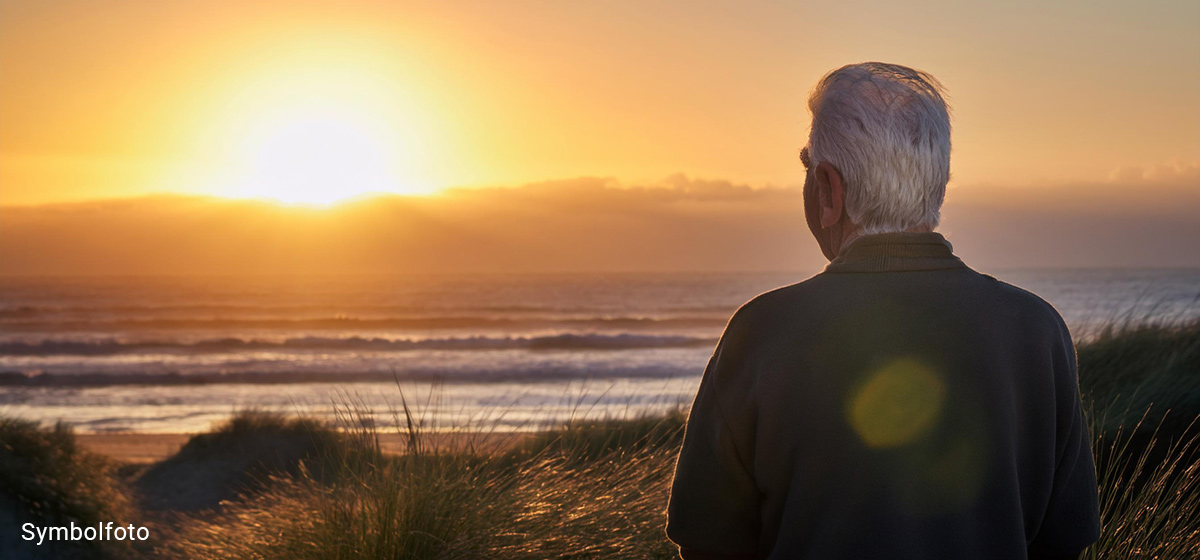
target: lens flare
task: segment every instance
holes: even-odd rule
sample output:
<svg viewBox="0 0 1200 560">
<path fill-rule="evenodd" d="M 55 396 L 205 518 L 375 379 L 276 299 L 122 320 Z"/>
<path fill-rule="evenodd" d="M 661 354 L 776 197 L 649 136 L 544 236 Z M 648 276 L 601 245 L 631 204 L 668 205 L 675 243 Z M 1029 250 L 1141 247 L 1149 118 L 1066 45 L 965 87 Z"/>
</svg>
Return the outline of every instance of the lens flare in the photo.
<svg viewBox="0 0 1200 560">
<path fill-rule="evenodd" d="M 919 362 L 911 359 L 900 359 L 890 363 L 870 376 L 852 397 L 848 404 L 848 416 L 851 424 L 864 443 L 871 447 L 880 448 L 898 447 L 918 440 L 936 424 L 941 414 L 945 393 L 944 384 L 932 370 Z"/>
</svg>

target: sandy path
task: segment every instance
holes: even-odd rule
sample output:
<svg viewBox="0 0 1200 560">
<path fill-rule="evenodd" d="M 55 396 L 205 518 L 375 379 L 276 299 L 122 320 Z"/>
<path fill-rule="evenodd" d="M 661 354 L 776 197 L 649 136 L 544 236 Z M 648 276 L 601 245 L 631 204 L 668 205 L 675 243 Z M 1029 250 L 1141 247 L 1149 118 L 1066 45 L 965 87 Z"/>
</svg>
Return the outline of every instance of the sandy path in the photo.
<svg viewBox="0 0 1200 560">
<path fill-rule="evenodd" d="M 82 448 L 95 453 L 108 456 L 121 462 L 136 463 L 150 463 L 159 461 L 173 455 L 187 442 L 190 434 L 76 434 L 76 440 Z"/>
</svg>

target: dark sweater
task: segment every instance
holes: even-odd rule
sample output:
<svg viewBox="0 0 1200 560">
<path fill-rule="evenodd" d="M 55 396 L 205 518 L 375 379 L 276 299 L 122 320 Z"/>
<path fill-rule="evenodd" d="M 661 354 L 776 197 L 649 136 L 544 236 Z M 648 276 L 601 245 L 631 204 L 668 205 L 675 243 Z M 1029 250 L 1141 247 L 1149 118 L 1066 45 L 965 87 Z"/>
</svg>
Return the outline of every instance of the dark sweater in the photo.
<svg viewBox="0 0 1200 560">
<path fill-rule="evenodd" d="M 1054 308 L 1033 294 L 969 269 L 940 234 L 876 234 L 854 241 L 825 271 L 803 282 L 760 295 L 739 309 L 730 321 L 708 365 L 689 418 L 669 504 L 668 536 L 686 552 L 785 559 L 1015 559 L 1076 554 L 1098 538 L 1099 521 L 1096 478 L 1078 390 L 1074 349 L 1067 328 Z"/>
</svg>

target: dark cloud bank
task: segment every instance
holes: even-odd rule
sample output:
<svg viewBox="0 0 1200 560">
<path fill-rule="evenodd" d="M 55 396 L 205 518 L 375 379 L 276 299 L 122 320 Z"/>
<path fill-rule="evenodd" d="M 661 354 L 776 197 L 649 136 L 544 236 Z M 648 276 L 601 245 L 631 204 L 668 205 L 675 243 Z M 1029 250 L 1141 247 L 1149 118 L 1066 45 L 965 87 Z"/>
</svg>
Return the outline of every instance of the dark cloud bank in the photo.
<svg viewBox="0 0 1200 560">
<path fill-rule="evenodd" d="M 755 189 L 722 181 L 704 181 L 675 176 L 653 186 L 626 186 L 607 179 L 587 178 L 532 184 L 519 187 L 458 190 L 430 198 L 387 197 L 364 200 L 325 210 L 281 207 L 264 202 L 173 196 L 27 207 L 0 207 L 0 269 L 5 274 L 72 274 L 417 273 L 466 272 L 818 270 L 824 262 L 804 227 L 799 188 Z M 1046 267 L 1200 267 L 1200 176 L 1194 165 L 1164 176 L 1127 174 L 1106 183 L 1052 186 L 1043 189 L 951 188 L 941 227 L 967 262 L 979 268 Z"/>
</svg>

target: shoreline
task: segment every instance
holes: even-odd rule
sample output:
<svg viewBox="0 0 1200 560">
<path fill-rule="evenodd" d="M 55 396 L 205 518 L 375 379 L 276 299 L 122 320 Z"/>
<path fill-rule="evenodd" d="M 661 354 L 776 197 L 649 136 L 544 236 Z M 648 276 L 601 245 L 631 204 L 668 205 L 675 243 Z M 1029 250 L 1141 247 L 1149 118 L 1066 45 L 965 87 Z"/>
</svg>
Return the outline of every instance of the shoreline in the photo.
<svg viewBox="0 0 1200 560">
<path fill-rule="evenodd" d="M 201 433 L 121 433 L 117 434 L 75 434 L 75 440 L 81 449 L 126 464 L 151 464 L 163 461 L 174 455 L 193 437 Z M 426 445 L 435 449 L 484 451 L 491 452 L 508 449 L 534 436 L 540 432 L 431 432 L 420 434 Z M 408 435 L 399 433 L 382 433 L 377 435 L 382 453 L 389 455 L 402 455 L 409 449 Z"/>
</svg>

